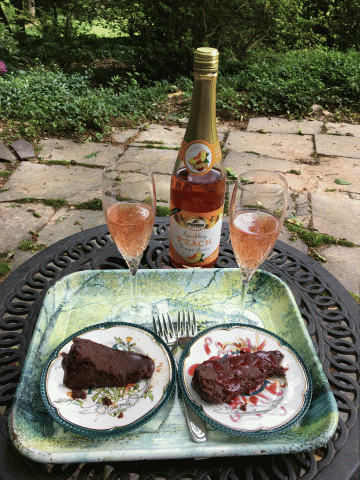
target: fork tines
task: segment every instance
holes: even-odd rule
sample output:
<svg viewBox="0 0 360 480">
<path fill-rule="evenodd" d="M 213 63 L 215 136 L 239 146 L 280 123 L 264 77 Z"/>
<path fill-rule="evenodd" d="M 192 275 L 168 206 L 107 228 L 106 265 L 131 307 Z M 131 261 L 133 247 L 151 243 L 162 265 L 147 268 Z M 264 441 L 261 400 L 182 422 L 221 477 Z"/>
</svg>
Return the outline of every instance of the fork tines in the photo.
<svg viewBox="0 0 360 480">
<path fill-rule="evenodd" d="M 153 314 L 153 323 L 154 331 L 168 343 L 176 342 L 176 333 L 173 325 L 170 318 L 168 313 L 165 317 L 162 313 L 162 321 L 159 314 Z"/>
<path fill-rule="evenodd" d="M 178 338 L 187 337 L 193 337 L 197 335 L 197 324 L 194 310 L 192 313 L 192 319 L 190 315 L 190 311 L 188 311 L 186 316 L 184 309 L 181 316 L 180 310 L 178 313 L 177 326 Z"/>
</svg>

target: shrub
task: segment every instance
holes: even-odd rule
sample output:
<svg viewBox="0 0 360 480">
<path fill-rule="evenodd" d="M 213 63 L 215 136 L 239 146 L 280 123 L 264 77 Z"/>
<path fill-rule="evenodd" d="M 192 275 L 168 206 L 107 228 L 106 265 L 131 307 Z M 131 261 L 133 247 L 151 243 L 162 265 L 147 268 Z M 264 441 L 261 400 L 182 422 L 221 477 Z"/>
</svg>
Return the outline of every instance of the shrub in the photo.
<svg viewBox="0 0 360 480">
<path fill-rule="evenodd" d="M 255 112 L 261 111 L 270 114 L 294 113 L 299 115 L 308 113 L 311 106 L 316 103 L 328 108 L 344 108 L 355 109 L 360 106 L 360 53 L 353 50 L 345 53 L 317 48 L 313 50 L 304 50 L 291 52 L 281 55 L 263 59 L 256 63 L 251 64 L 237 75 L 227 79 L 225 83 L 233 85 L 236 92 L 246 92 L 247 107 Z"/>
<path fill-rule="evenodd" d="M 0 21 L 0 59 L 3 61 L 16 63 L 19 59 L 19 54 L 20 52 L 18 42 L 14 37 L 9 28 L 7 27 Z"/>
<path fill-rule="evenodd" d="M 172 92 L 172 86 L 168 81 L 149 82 L 143 86 L 133 75 L 126 82 L 118 75 L 96 88 L 93 83 L 95 76 L 90 69 L 84 74 L 69 74 L 58 69 L 48 70 L 43 67 L 32 67 L 27 70 L 13 71 L 0 77 L 0 119 L 20 122 L 19 135 L 38 136 L 46 134 L 62 135 L 68 132 L 82 134 L 88 129 L 104 134 L 110 125 L 155 119 L 170 107 L 165 103 L 168 93 Z M 223 117 L 239 118 L 260 112 L 274 115 L 287 114 L 300 116 L 307 115 L 315 102 L 326 108 L 341 111 L 354 111 L 360 107 L 360 52 L 353 50 L 346 53 L 318 48 L 291 52 L 282 55 L 264 56 L 246 64 L 233 63 L 233 75 L 222 75 L 222 64 L 218 80 L 217 113 Z M 193 82 L 187 77 L 181 76 L 174 83 L 183 93 L 181 106 L 180 115 L 184 117 L 184 109 L 189 107 Z"/>
<path fill-rule="evenodd" d="M 137 120 L 156 110 L 153 100 L 160 101 L 165 99 L 167 94 L 171 89 L 167 82 L 157 82 L 153 85 L 142 88 L 133 85 L 116 88 L 104 87 L 94 88 L 91 83 L 91 75 L 67 74 L 59 70 L 49 71 L 44 68 L 31 68 L 27 71 L 21 70 L 3 77 L 0 82 L 0 119 L 13 119 L 22 123 L 24 129 L 21 134 L 35 135 L 37 131 L 52 134 L 69 131 L 82 134 L 86 129 L 93 129 L 100 132 L 105 132 L 112 117 Z"/>
</svg>

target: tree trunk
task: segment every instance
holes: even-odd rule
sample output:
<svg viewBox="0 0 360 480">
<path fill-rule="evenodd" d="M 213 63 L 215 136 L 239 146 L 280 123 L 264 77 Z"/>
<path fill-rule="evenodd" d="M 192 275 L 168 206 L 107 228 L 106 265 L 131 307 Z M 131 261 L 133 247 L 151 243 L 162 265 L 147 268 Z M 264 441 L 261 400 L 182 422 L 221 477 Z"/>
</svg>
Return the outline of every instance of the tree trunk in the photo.
<svg viewBox="0 0 360 480">
<path fill-rule="evenodd" d="M 17 18 L 16 23 L 19 28 L 16 33 L 15 38 L 21 43 L 25 43 L 26 41 L 25 20 L 22 18 Z M 17 10 L 17 14 L 22 14 L 23 10 L 22 0 L 14 0 L 14 6 Z"/>
<path fill-rule="evenodd" d="M 10 26 L 4 11 L 3 10 L 2 6 L 0 4 L 0 22 L 1 22 L 6 25 L 6 26 L 10 28 Z"/>
<path fill-rule="evenodd" d="M 31 17 L 34 18 L 35 18 L 35 0 L 27 0 L 27 10 Z"/>
</svg>

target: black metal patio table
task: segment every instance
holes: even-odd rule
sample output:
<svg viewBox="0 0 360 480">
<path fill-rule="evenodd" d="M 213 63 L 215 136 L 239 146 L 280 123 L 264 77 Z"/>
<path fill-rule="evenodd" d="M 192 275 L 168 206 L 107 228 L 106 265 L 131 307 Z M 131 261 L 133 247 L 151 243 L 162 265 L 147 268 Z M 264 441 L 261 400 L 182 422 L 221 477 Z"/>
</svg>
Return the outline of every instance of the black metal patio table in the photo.
<svg viewBox="0 0 360 480">
<path fill-rule="evenodd" d="M 0 286 L 0 480 L 40 479 L 63 480 L 104 480 L 129 479 L 149 480 L 160 478 L 168 480 L 182 479 L 203 480 L 266 480 L 312 480 L 354 480 L 359 478 L 359 306 L 341 284 L 315 261 L 279 240 L 262 268 L 280 277 L 291 289 L 332 389 L 339 408 L 340 418 L 336 432 L 327 445 L 315 451 L 296 454 L 249 457 L 214 458 L 203 460 L 184 460 L 94 463 L 88 464 L 48 465 L 36 463 L 21 456 L 12 445 L 7 430 L 8 417 L 36 321 L 45 295 L 50 286 L 68 274 L 82 270 L 128 268 L 111 241 L 106 224 L 71 236 L 41 251 L 14 271 Z M 172 268 L 168 256 L 168 218 L 156 218 L 153 234 L 140 266 L 155 269 Z M 215 267 L 226 268 L 237 268 L 230 241 L 228 224 L 224 224 L 219 257 Z"/>
</svg>

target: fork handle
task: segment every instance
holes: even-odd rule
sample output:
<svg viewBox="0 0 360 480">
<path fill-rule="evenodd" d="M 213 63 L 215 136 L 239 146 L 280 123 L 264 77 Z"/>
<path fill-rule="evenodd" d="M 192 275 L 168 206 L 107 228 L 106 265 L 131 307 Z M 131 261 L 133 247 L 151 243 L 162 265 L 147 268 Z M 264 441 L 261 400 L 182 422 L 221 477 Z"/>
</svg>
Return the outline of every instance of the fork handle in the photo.
<svg viewBox="0 0 360 480">
<path fill-rule="evenodd" d="M 185 399 L 183 399 L 185 414 L 189 430 L 192 436 L 193 440 L 197 443 L 207 442 L 207 431 L 205 422 L 194 412 L 188 404 Z"/>
</svg>

